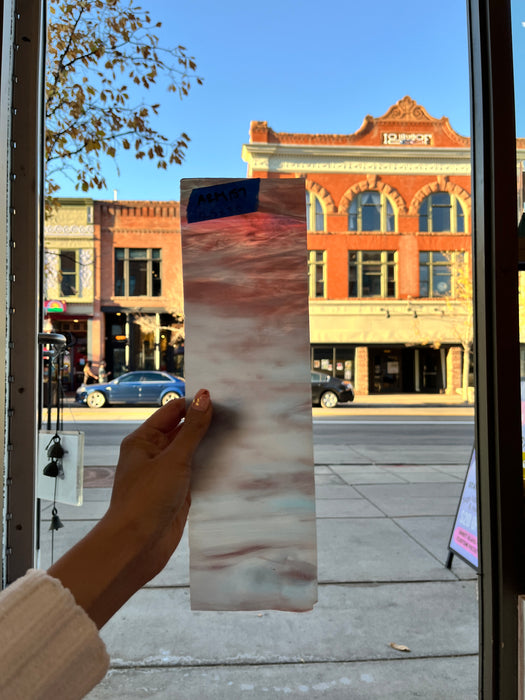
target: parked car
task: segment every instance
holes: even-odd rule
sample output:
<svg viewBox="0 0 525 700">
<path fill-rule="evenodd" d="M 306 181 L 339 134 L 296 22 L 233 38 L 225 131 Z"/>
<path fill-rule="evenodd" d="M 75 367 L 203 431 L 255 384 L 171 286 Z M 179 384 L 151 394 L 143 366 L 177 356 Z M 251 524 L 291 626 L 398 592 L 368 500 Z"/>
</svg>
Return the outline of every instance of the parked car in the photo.
<svg viewBox="0 0 525 700">
<path fill-rule="evenodd" d="M 146 404 L 156 404 L 163 405 L 171 400 L 185 396 L 185 380 L 162 371 L 145 370 L 128 372 L 109 382 L 89 385 L 82 384 L 76 391 L 76 402 L 85 403 L 91 408 L 98 408 L 111 404 L 125 404 L 129 405 Z"/>
<path fill-rule="evenodd" d="M 338 402 L 350 402 L 354 400 L 354 390 L 351 382 L 339 379 L 323 372 L 311 371 L 311 377 L 312 399 L 312 405 L 320 405 L 324 408 L 332 408 L 336 406 Z"/>
</svg>

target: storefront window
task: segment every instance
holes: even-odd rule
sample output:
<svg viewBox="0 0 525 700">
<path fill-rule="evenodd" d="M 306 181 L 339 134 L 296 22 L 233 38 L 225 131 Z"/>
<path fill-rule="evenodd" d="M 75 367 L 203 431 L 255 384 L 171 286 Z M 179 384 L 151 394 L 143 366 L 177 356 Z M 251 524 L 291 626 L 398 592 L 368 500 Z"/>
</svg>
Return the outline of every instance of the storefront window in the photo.
<svg viewBox="0 0 525 700">
<path fill-rule="evenodd" d="M 354 346 L 339 345 L 335 346 L 312 346 L 311 351 L 311 369 L 328 373 L 335 377 L 349 381 L 354 381 L 355 355 L 355 350 Z"/>
</svg>

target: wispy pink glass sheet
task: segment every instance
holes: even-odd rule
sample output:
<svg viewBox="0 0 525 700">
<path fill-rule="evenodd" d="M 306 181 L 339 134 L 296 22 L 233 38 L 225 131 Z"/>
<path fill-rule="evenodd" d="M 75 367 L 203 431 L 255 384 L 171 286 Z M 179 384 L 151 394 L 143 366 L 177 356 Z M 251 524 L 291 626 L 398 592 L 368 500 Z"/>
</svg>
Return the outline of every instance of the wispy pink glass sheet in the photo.
<svg viewBox="0 0 525 700">
<path fill-rule="evenodd" d="M 191 607 L 198 610 L 242 610 L 269 609 L 305 612 L 317 601 L 317 569 L 309 349 L 307 265 L 304 182 L 300 180 L 257 180 L 258 198 L 250 213 L 227 216 L 232 197 L 232 180 L 183 180 L 181 184 L 183 262 L 185 305 L 185 370 L 188 397 L 201 387 L 209 388 L 215 409 L 212 428 L 194 461 L 189 537 Z M 202 190 L 211 203 L 211 216 L 220 216 L 188 223 L 187 206 Z M 222 198 L 226 204 L 221 212 L 213 207 Z M 231 188 L 221 195 L 221 185 L 229 183 Z M 237 191 L 242 201 L 242 180 Z"/>
</svg>

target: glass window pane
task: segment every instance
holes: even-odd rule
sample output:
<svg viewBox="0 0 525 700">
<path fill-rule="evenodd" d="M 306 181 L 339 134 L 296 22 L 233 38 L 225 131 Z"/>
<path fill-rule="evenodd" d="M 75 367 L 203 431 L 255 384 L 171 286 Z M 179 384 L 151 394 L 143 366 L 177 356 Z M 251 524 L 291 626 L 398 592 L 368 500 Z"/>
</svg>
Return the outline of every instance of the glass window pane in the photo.
<svg viewBox="0 0 525 700">
<path fill-rule="evenodd" d="M 348 297 L 358 297 L 357 272 L 357 265 L 349 265 L 349 290 Z"/>
<path fill-rule="evenodd" d="M 124 261 L 121 259 L 115 259 L 115 296 L 125 296 L 124 275 Z"/>
<path fill-rule="evenodd" d="M 311 230 L 310 225 L 310 196 L 310 192 L 306 191 L 306 214 L 307 230 Z"/>
<path fill-rule="evenodd" d="M 432 232 L 446 232 L 451 230 L 450 225 L 450 206 L 441 207 L 443 206 L 435 206 L 433 202 L 432 211 Z"/>
<path fill-rule="evenodd" d="M 147 259 L 147 249 L 130 249 L 129 252 L 129 258 L 134 260 L 141 259 Z"/>
<path fill-rule="evenodd" d="M 147 296 L 147 261 L 130 260 L 129 265 L 129 296 Z"/>
<path fill-rule="evenodd" d="M 160 265 L 160 261 L 154 260 L 152 263 L 152 296 L 161 296 L 161 286 Z"/>
<path fill-rule="evenodd" d="M 357 260 L 358 255 L 358 251 L 349 251 L 349 261 L 352 262 L 356 262 Z"/>
<path fill-rule="evenodd" d="M 387 217 L 386 221 L 387 227 L 387 232 L 391 232 L 395 230 L 395 217 L 391 203 L 386 199 L 386 207 Z"/>
<path fill-rule="evenodd" d="M 464 232 L 465 230 L 464 217 L 464 213 L 461 205 L 459 201 L 457 201 L 456 228 L 457 232 Z"/>
<path fill-rule="evenodd" d="M 395 258 L 395 251 L 387 251 L 386 258 L 388 262 L 394 262 Z"/>
<path fill-rule="evenodd" d="M 423 251 L 419 253 L 419 257 L 420 263 L 427 262 L 428 262 L 429 258 L 429 252 Z"/>
<path fill-rule="evenodd" d="M 450 195 L 445 192 L 438 192 L 431 195 L 432 206 L 438 205 L 439 206 L 450 206 Z"/>
<path fill-rule="evenodd" d="M 134 372 L 127 375 L 123 376 L 119 378 L 119 383 L 131 383 L 136 382 L 138 381 L 140 376 L 141 376 L 139 372 Z"/>
<path fill-rule="evenodd" d="M 361 194 L 361 204 L 366 205 L 370 204 L 379 205 L 380 203 L 380 193 L 373 191 L 368 191 Z"/>
<path fill-rule="evenodd" d="M 161 249 L 152 249 L 152 258 L 155 259 L 160 259 L 161 255 Z"/>
<path fill-rule="evenodd" d="M 364 205 L 362 209 L 362 231 L 381 231 L 381 209 L 379 204 L 377 205 Z"/>
<path fill-rule="evenodd" d="M 433 296 L 441 296 L 449 294 L 451 289 L 451 277 L 450 270 L 444 266 L 434 270 L 433 275 L 432 292 Z"/>
<path fill-rule="evenodd" d="M 428 280 L 423 280 L 420 275 L 420 284 L 419 293 L 420 297 L 428 297 L 429 295 L 429 285 Z"/>
<path fill-rule="evenodd" d="M 74 296 L 77 294 L 76 285 L 75 287 L 76 281 L 74 276 L 64 275 L 61 280 L 60 284 L 61 294 L 63 296 Z"/>
<path fill-rule="evenodd" d="M 446 253 L 437 252 L 433 252 L 432 257 L 433 262 L 436 263 L 444 263 L 448 264 L 449 262 L 449 255 Z"/>
<path fill-rule="evenodd" d="M 428 197 L 423 200 L 420 206 L 419 213 L 419 231 L 428 231 Z"/>
<path fill-rule="evenodd" d="M 315 293 L 316 297 L 324 297 L 324 272 L 323 267 L 317 266 L 316 273 L 316 284 Z"/>
<path fill-rule="evenodd" d="M 61 250 L 60 254 L 61 272 L 76 272 L 76 255 L 74 251 L 69 251 Z"/>
<path fill-rule="evenodd" d="M 316 197 L 315 208 L 315 231 L 324 231 L 324 213 L 320 202 Z"/>
<path fill-rule="evenodd" d="M 391 298 L 396 296 L 395 277 L 395 266 L 391 265 L 387 267 L 387 297 Z"/>
<path fill-rule="evenodd" d="M 381 252 L 379 251 L 363 251 L 362 254 L 362 261 L 365 262 L 380 262 L 381 260 Z"/>
<path fill-rule="evenodd" d="M 116 248 L 118 249 L 115 249 L 115 258 L 119 260 L 123 260 L 125 256 L 125 249 L 120 248 Z"/>
<path fill-rule="evenodd" d="M 370 296 L 381 296 L 381 266 L 377 265 L 369 265 L 363 266 L 362 279 L 362 285 L 363 289 L 362 294 L 363 297 Z"/>
</svg>

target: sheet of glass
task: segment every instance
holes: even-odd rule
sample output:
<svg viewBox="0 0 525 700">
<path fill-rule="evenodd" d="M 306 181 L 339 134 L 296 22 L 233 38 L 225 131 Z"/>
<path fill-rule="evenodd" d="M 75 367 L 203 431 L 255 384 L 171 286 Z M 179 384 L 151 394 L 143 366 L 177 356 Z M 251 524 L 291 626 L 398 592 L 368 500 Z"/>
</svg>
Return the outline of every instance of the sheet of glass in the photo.
<svg viewBox="0 0 525 700">
<path fill-rule="evenodd" d="M 191 607 L 197 610 L 240 610 L 273 609 L 289 611 L 309 611 L 317 599 L 317 569 L 309 349 L 307 262 L 304 180 L 182 180 L 181 185 L 181 214 L 185 307 L 185 369 L 188 397 L 202 386 L 210 389 L 214 407 L 213 425 L 194 460 L 189 533 Z"/>
</svg>

